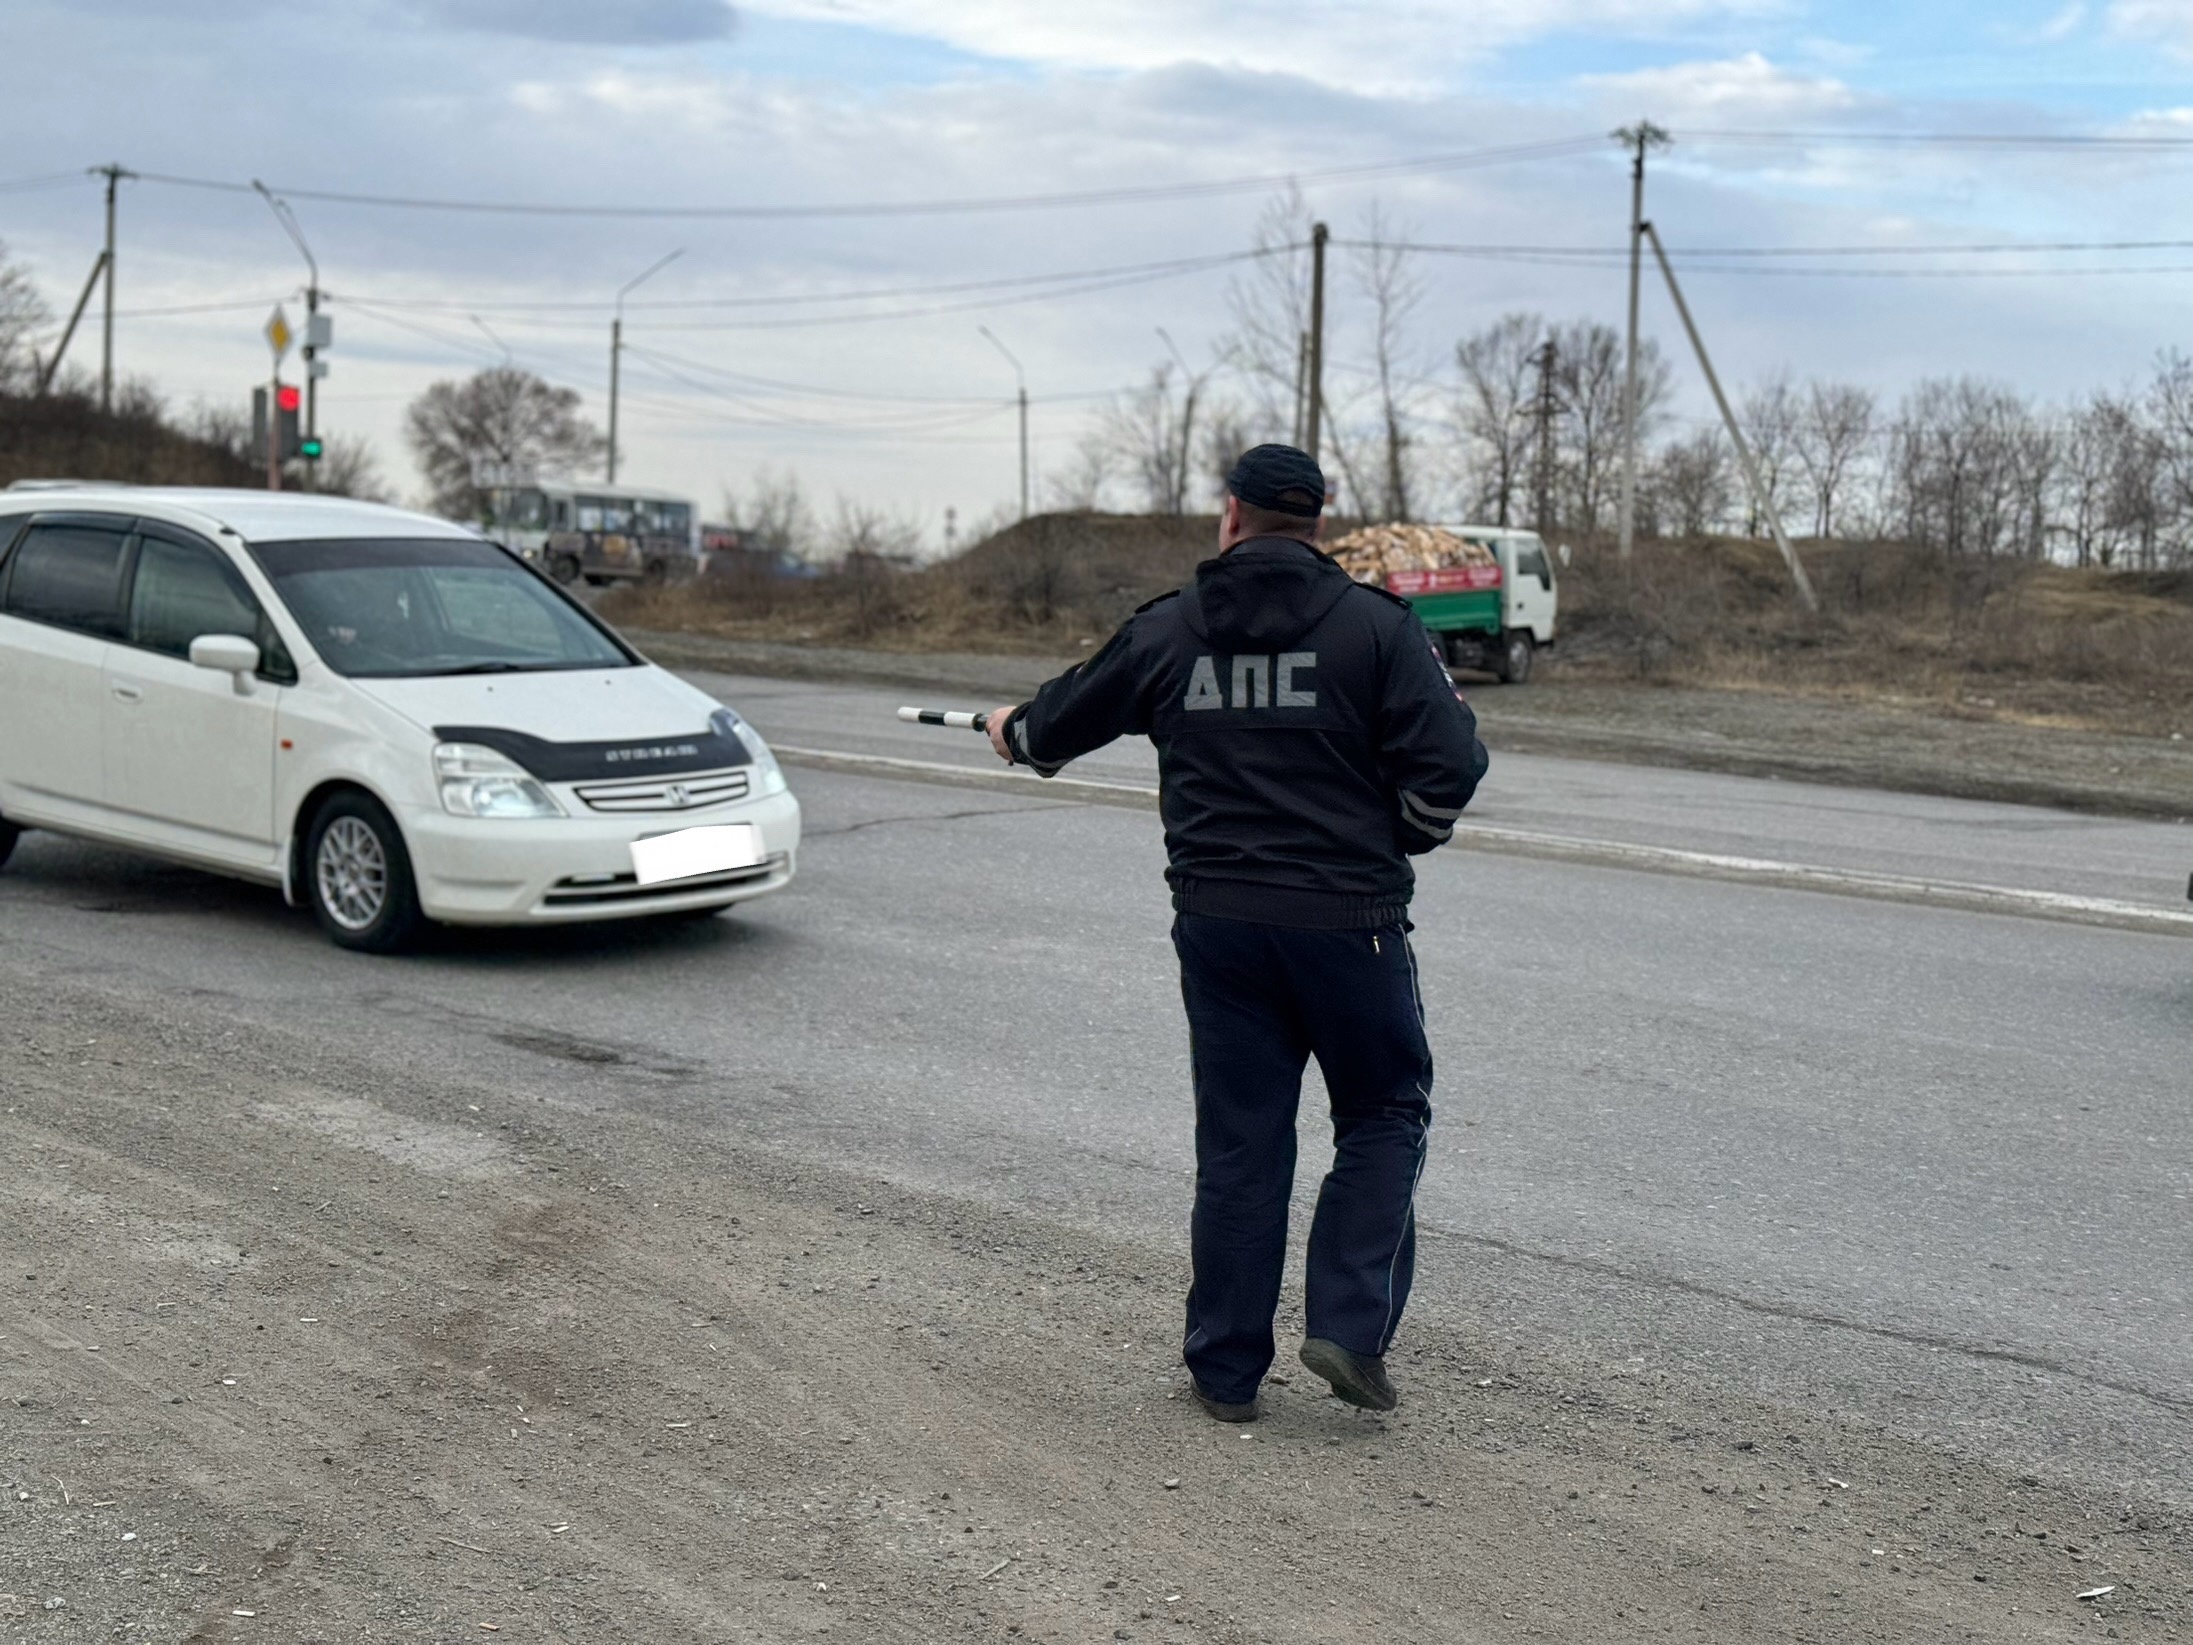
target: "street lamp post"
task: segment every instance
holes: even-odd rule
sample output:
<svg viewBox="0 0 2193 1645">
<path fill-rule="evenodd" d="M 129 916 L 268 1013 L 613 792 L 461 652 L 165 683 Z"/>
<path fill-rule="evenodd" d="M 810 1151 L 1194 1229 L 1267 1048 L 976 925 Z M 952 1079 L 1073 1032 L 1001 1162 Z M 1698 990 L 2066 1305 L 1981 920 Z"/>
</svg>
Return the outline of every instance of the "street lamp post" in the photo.
<svg viewBox="0 0 2193 1645">
<path fill-rule="evenodd" d="M 1024 371 L 1020 362 L 985 324 L 977 329 L 1012 364 L 1018 384 L 1020 518 L 1028 519 L 1030 509 L 1029 431 L 1028 414 L 1029 403 Z"/>
<path fill-rule="evenodd" d="M 1185 392 L 1180 443 L 1173 480 L 1173 512 L 1177 515 L 1187 513 L 1193 427 L 1197 404 L 1204 379 L 1194 373 L 1166 329 L 1161 325 L 1155 329 L 1184 375 Z"/>
<path fill-rule="evenodd" d="M 328 368 L 317 358 L 326 341 L 326 330 L 319 318 L 321 293 L 317 261 L 301 231 L 301 227 L 288 203 L 271 192 L 261 181 L 254 179 L 251 186 L 262 196 L 307 263 L 310 279 L 306 292 L 307 322 L 302 352 L 305 372 L 304 397 L 304 437 L 308 444 L 308 457 L 317 453 L 317 428 L 316 424 L 317 382 Z M 307 489 L 314 489 L 309 462 L 307 469 Z"/>
<path fill-rule="evenodd" d="M 609 398 L 609 421 L 606 481 L 612 485 L 616 478 L 618 455 L 618 426 L 622 316 L 623 299 L 634 289 L 684 253 L 682 247 L 666 255 L 620 288 L 616 296 L 613 322 Z"/>
</svg>

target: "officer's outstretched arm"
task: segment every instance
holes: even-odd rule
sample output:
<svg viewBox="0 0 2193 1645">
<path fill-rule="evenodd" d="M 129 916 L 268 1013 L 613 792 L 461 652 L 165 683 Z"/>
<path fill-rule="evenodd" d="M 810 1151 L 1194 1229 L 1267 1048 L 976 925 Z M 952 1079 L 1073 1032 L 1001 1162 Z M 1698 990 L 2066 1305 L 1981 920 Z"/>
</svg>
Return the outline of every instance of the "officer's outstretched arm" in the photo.
<svg viewBox="0 0 2193 1645">
<path fill-rule="evenodd" d="M 1097 653 L 1042 686 L 1029 702 L 1011 710 L 997 738 L 1006 757 L 1049 778 L 1073 759 L 1098 749 L 1121 736 L 1149 731 L 1149 670 L 1137 655 L 1131 618 Z"/>
<path fill-rule="evenodd" d="M 1412 613 L 1393 634 L 1385 668 L 1380 731 L 1382 763 L 1397 791 L 1398 835 L 1404 852 L 1419 855 L 1447 842 L 1488 767 L 1488 754 L 1477 737 L 1474 713 L 1460 697 L 1432 639 Z"/>
</svg>

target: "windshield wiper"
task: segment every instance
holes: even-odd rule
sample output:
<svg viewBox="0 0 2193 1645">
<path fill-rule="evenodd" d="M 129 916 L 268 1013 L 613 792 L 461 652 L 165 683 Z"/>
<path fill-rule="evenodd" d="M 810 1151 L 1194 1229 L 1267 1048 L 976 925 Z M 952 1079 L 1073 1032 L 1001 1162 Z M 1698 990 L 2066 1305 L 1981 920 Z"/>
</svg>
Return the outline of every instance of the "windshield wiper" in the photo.
<svg viewBox="0 0 2193 1645">
<path fill-rule="evenodd" d="M 438 674 L 452 676 L 534 671 L 541 665 L 530 665 L 504 660 L 490 660 L 434 671 Z"/>
</svg>

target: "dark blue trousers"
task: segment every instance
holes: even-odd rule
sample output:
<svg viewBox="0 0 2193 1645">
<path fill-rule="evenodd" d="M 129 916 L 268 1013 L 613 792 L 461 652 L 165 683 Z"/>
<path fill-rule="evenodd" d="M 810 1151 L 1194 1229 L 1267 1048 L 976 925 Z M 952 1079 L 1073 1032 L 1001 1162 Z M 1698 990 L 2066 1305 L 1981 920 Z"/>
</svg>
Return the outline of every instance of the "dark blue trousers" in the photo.
<svg viewBox="0 0 2193 1645">
<path fill-rule="evenodd" d="M 1273 1324 L 1286 1252 L 1301 1080 L 1308 1058 L 1316 1056 L 1330 1094 L 1337 1157 L 1320 1194 L 1307 1245 L 1307 1331 L 1361 1355 L 1383 1356 L 1400 1321 L 1414 1275 L 1414 1194 L 1426 1154 L 1433 1072 L 1411 951 L 1402 925 L 1362 931 L 1319 931 L 1180 913 L 1173 929 L 1191 1038 L 1198 1166 L 1192 1224 L 1193 1284 L 1188 1298 L 1184 1358 L 1205 1393 L 1227 1402 L 1249 1402 L 1274 1358 Z"/>
</svg>

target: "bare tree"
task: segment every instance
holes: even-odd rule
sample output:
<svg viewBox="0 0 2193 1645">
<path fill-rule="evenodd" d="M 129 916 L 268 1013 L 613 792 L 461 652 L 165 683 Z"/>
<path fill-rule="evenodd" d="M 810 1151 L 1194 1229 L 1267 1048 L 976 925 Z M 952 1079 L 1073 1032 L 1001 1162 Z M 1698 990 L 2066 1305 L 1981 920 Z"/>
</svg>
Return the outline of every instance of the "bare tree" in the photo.
<svg viewBox="0 0 2193 1645">
<path fill-rule="evenodd" d="M 578 392 L 558 387 L 523 369 L 507 366 L 484 369 L 465 380 L 436 382 L 412 402 L 406 412 L 406 437 L 430 487 L 432 507 L 453 518 L 481 517 L 486 499 L 473 482 L 477 464 L 486 461 L 570 473 L 602 459 L 608 447 L 602 433 L 580 415 Z"/>
<path fill-rule="evenodd" d="M 11 259 L 5 242 L 0 242 L 0 392 L 20 392 L 35 385 L 38 365 L 34 343 L 52 321 L 52 313 L 39 292 L 27 266 Z"/>
<path fill-rule="evenodd" d="M 1855 467 L 1874 441 L 1877 401 L 1871 392 L 1855 385 L 1813 382 L 1804 391 L 1794 432 L 1795 452 L 1805 471 L 1813 501 L 1814 535 L 1825 540 L 1834 534 L 1837 505 L 1854 476 Z"/>
<path fill-rule="evenodd" d="M 377 454 L 371 442 L 362 436 L 336 435 L 326 440 L 324 456 L 314 467 L 310 479 L 312 488 L 320 492 L 372 502 L 394 503 L 396 494 L 381 471 Z"/>
<path fill-rule="evenodd" d="M 1424 296 L 1424 285 L 1404 244 L 1406 229 L 1389 221 L 1375 199 L 1365 214 L 1357 266 L 1358 284 L 1371 305 L 1371 353 L 1376 405 L 1377 488 L 1374 512 L 1386 520 L 1407 521 L 1414 517 L 1417 463 L 1410 406 L 1415 384 L 1406 354 L 1406 326 Z"/>
<path fill-rule="evenodd" d="M 1662 448 L 1648 476 L 1649 501 L 1660 528 L 1686 538 L 1705 537 L 1724 526 L 1733 498 L 1733 454 L 1720 426 L 1707 426 Z"/>
<path fill-rule="evenodd" d="M 2024 400 L 2008 388 L 1970 378 L 1922 380 L 1905 396 L 1890 435 L 1890 488 L 1902 535 L 1915 545 L 1954 557 L 1973 555 L 1985 557 L 2024 550 L 2030 522 L 2025 471 L 2033 467 L 2038 449 L 2029 437 L 2032 414 Z"/>
<path fill-rule="evenodd" d="M 743 545 L 768 557 L 812 562 L 817 560 L 821 534 L 797 473 L 789 468 L 780 472 L 763 465 L 752 474 L 747 494 L 742 498 L 726 487 L 724 493 L 725 521 L 737 531 Z"/>
<path fill-rule="evenodd" d="M 1562 463 L 1558 465 L 1564 522 L 1588 532 L 1597 530 L 1610 508 L 1618 475 L 1623 426 L 1624 349 L 1621 335 L 1612 326 L 1583 319 L 1554 329 L 1559 387 L 1567 411 Z M 1658 425 L 1671 383 L 1671 369 L 1651 339 L 1640 340 L 1638 361 L 1637 438 L 1643 444 Z"/>
<path fill-rule="evenodd" d="M 1045 488 L 1054 508 L 1070 511 L 1094 512 L 1102 506 L 1113 472 L 1112 454 L 1102 426 L 1088 429 L 1076 444 L 1074 456 L 1068 466 L 1047 476 Z"/>
<path fill-rule="evenodd" d="M 1230 282 L 1226 296 L 1234 330 L 1219 344 L 1222 357 L 1242 378 L 1250 396 L 1252 418 L 1269 439 L 1297 439 L 1302 408 L 1298 402 L 1309 316 L 1311 277 L 1311 213 L 1298 187 L 1291 183 L 1263 207 L 1252 236 L 1256 259 Z"/>
<path fill-rule="evenodd" d="M 1747 391 L 1736 408 L 1736 416 L 1752 456 L 1766 508 L 1781 516 L 1793 474 L 1802 467 L 1797 452 L 1801 400 L 1785 367 Z M 1745 535 L 1758 538 L 1768 530 L 1761 501 L 1746 488 Z"/>
<path fill-rule="evenodd" d="M 1453 403 L 1453 421 L 1463 443 L 1470 484 L 1470 513 L 1491 516 L 1494 524 L 1509 526 L 1518 494 L 1530 479 L 1529 466 L 1536 453 L 1538 429 L 1530 417 L 1538 401 L 1536 361 L 1548 328 L 1538 314 L 1517 312 L 1461 339 L 1455 347 L 1460 382 Z"/>
<path fill-rule="evenodd" d="M 1183 396 L 1175 393 L 1173 365 L 1168 361 L 1155 366 L 1144 386 L 1115 397 L 1100 414 L 1091 436 L 1091 462 L 1101 461 L 1107 473 L 1121 476 L 1148 513 L 1181 513 L 1187 484 L 1185 447 L 1181 438 L 1187 410 Z"/>
</svg>

